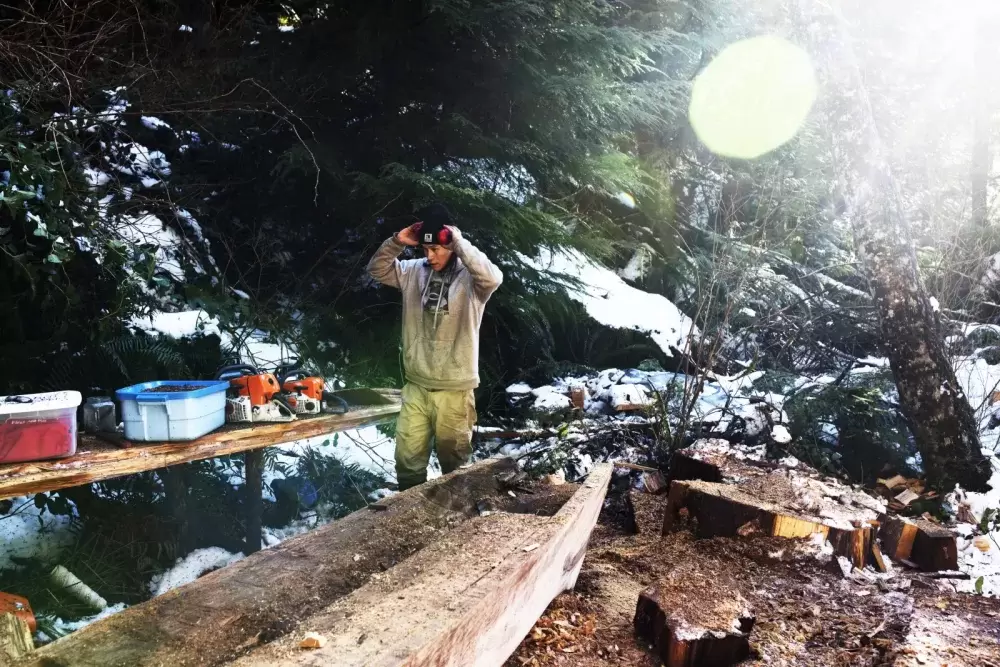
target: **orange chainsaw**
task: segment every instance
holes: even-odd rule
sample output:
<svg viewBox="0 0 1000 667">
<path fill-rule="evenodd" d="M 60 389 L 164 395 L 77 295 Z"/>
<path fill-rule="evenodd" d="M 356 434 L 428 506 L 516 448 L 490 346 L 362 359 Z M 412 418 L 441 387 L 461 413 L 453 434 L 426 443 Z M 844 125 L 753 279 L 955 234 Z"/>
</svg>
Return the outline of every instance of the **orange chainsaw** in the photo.
<svg viewBox="0 0 1000 667">
<path fill-rule="evenodd" d="M 274 369 L 283 390 L 288 397 L 289 403 L 294 405 L 296 413 L 316 414 L 320 412 L 336 414 L 343 414 L 348 412 L 348 404 L 344 399 L 325 389 L 326 383 L 323 377 L 308 374 L 302 369 L 298 360 L 292 363 L 280 365 Z"/>
<path fill-rule="evenodd" d="M 286 393 L 273 373 L 263 372 L 251 364 L 239 364 L 220 368 L 215 377 L 220 380 L 229 380 L 231 386 L 227 391 L 226 420 L 232 422 L 282 422 L 295 420 L 295 411 Z"/>
</svg>

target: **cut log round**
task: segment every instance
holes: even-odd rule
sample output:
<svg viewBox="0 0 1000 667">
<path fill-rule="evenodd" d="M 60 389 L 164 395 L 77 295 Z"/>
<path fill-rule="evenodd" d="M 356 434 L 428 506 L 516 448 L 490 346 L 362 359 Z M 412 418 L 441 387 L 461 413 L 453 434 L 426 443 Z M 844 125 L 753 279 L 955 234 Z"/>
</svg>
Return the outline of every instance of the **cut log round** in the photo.
<svg viewBox="0 0 1000 667">
<path fill-rule="evenodd" d="M 639 596 L 634 622 L 635 630 L 640 638 L 652 645 L 665 667 L 698 667 L 702 666 L 723 667 L 737 664 L 750 656 L 749 636 L 754 620 L 741 596 L 732 590 L 713 588 L 707 592 L 702 581 L 692 581 L 689 590 L 679 590 L 676 582 L 668 589 L 657 584 L 647 589 Z M 690 599 L 698 599 L 699 617 L 715 617 L 710 628 L 698 622 L 693 622 L 687 616 L 693 606 Z"/>
<path fill-rule="evenodd" d="M 879 538 L 886 554 L 898 561 L 910 561 L 926 572 L 956 570 L 958 566 L 957 540 L 954 534 L 947 529 L 924 519 L 912 519 L 903 517 L 883 515 L 880 519 Z"/>
<path fill-rule="evenodd" d="M 695 534 L 699 537 L 734 537 L 756 532 L 773 537 L 796 538 L 808 538 L 818 533 L 832 542 L 835 554 L 845 556 L 855 567 L 864 568 L 874 531 L 871 526 L 861 524 L 849 528 L 814 518 L 801 516 L 774 504 L 758 500 L 734 486 L 700 481 L 674 481 L 671 486 L 663 528 L 664 535 L 673 530 L 684 509 L 689 518 L 696 522 Z"/>
</svg>

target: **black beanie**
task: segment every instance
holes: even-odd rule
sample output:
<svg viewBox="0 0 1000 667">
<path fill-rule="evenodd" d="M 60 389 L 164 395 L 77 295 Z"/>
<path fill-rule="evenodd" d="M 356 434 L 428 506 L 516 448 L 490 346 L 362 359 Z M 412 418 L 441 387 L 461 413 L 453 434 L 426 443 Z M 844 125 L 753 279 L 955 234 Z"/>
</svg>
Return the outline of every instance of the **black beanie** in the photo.
<svg viewBox="0 0 1000 667">
<path fill-rule="evenodd" d="M 422 240 L 426 234 L 431 234 L 432 238 L 436 238 L 438 232 L 448 226 L 454 226 L 453 220 L 450 212 L 442 203 L 434 203 L 417 210 L 414 214 L 415 218 L 423 224 L 420 230 L 420 236 Z"/>
</svg>

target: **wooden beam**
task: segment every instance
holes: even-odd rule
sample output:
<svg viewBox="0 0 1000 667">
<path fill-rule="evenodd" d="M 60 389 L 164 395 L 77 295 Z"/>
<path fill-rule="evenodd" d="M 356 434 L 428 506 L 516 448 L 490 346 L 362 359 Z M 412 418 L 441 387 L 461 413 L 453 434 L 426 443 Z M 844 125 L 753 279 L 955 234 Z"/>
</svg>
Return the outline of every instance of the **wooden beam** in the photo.
<svg viewBox="0 0 1000 667">
<path fill-rule="evenodd" d="M 39 649 L 17 667 L 50 667 L 58 664 L 79 667 L 159 667 L 165 665 L 205 666 L 223 664 L 252 648 L 294 632 L 300 620 L 309 617 L 435 541 L 478 513 L 474 507 L 478 498 L 501 493 L 494 475 L 516 469 L 516 463 L 509 459 L 488 460 L 379 501 L 385 512 L 360 510 L 316 530 L 250 556 L 237 563 L 208 574 L 191 583 L 95 623 Z"/>
<path fill-rule="evenodd" d="M 379 578 L 303 622 L 302 631 L 316 632 L 328 639 L 324 647 L 307 651 L 296 648 L 302 633 L 261 648 L 234 662 L 233 667 L 289 667 L 303 665 L 335 665 L 339 667 L 497 667 L 504 663 L 555 596 L 575 585 L 591 532 L 601 509 L 613 468 L 610 463 L 597 464 L 585 482 L 553 517 L 498 512 L 487 517 L 476 517 Z"/>
<path fill-rule="evenodd" d="M 47 461 L 0 465 L 0 499 L 56 490 L 188 462 L 249 451 L 389 420 L 400 412 L 400 399 L 390 391 L 383 393 L 387 404 L 357 408 L 343 415 L 319 415 L 285 423 L 257 424 L 240 427 L 228 426 L 195 441 L 180 443 L 147 443 L 121 448 L 92 437 L 82 435 L 77 455 L 67 458 Z"/>
<path fill-rule="evenodd" d="M 245 519 L 246 523 L 245 550 L 246 555 L 258 552 L 261 548 L 262 510 L 262 481 L 263 455 L 262 450 L 246 451 L 244 455 L 245 483 Z"/>
</svg>

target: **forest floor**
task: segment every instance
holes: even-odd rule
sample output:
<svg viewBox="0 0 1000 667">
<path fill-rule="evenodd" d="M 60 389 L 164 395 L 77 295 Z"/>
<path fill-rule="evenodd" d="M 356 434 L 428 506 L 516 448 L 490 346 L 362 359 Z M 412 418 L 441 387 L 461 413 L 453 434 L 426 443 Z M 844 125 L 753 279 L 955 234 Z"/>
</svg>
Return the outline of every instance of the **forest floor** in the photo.
<svg viewBox="0 0 1000 667">
<path fill-rule="evenodd" d="M 505 667 L 539 667 L 551 665 L 657 667 L 664 663 L 650 643 L 637 638 L 634 625 L 638 596 L 649 586 L 668 582 L 681 588 L 680 614 L 697 626 L 710 627 L 717 600 L 733 595 L 747 604 L 756 620 L 749 637 L 750 657 L 740 664 L 814 667 L 847 666 L 934 666 L 1000 667 L 1000 599 L 956 593 L 932 575 L 896 568 L 890 576 L 856 570 L 847 578 L 814 541 L 761 536 L 697 539 L 686 529 L 660 536 L 668 496 L 632 493 L 632 503 L 623 492 L 611 495 L 596 527 L 575 590 L 557 596 Z"/>
</svg>

